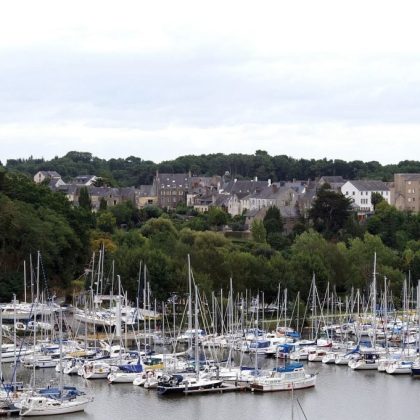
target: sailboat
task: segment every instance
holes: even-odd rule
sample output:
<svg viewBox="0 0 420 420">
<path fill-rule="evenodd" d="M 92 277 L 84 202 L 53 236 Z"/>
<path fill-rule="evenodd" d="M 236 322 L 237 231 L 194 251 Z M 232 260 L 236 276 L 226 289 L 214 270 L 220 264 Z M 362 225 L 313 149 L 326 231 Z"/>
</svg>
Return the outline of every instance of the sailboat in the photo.
<svg viewBox="0 0 420 420">
<path fill-rule="evenodd" d="M 20 410 L 20 416 L 39 416 L 64 414 L 83 411 L 88 404 L 93 401 L 93 397 L 83 391 L 79 390 L 75 387 L 69 386 L 63 386 L 62 382 L 63 374 L 62 369 L 60 371 L 60 387 L 48 387 L 38 390 L 32 390 L 27 392 L 19 403 L 15 404 Z M 59 333 L 60 347 L 60 366 L 62 361 L 62 311 L 60 311 Z"/>
<path fill-rule="evenodd" d="M 195 290 L 195 375 L 186 376 L 179 374 L 167 375 L 163 375 L 161 379 L 159 380 L 157 388 L 159 394 L 162 395 L 177 393 L 183 393 L 186 391 L 196 390 L 195 391 L 212 388 L 219 388 L 222 384 L 222 380 L 217 378 L 211 378 L 211 374 L 200 372 L 199 354 L 198 353 L 199 349 L 198 330 L 199 332 L 198 321 L 198 295 L 197 286 L 194 284 Z M 191 293 L 189 298 L 191 300 Z"/>
<path fill-rule="evenodd" d="M 301 389 L 314 387 L 316 383 L 316 375 L 306 373 L 302 363 L 292 363 L 283 367 L 274 368 L 272 372 L 255 378 L 254 382 L 251 385 L 251 390 L 264 392 L 273 391 L 284 391 L 296 389 Z"/>
<path fill-rule="evenodd" d="M 420 280 L 418 281 L 417 290 L 417 317 L 418 325 L 417 344 L 417 352 L 419 352 L 420 350 Z M 412 364 L 411 369 L 411 373 L 414 378 L 416 378 L 420 377 L 420 360 L 418 357 L 417 360 Z"/>
</svg>

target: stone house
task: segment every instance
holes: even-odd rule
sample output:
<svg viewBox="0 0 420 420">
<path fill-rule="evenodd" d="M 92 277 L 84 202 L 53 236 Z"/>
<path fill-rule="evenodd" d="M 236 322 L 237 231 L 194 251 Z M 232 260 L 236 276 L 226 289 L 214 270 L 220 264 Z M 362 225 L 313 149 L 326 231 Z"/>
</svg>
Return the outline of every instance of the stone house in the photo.
<svg viewBox="0 0 420 420">
<path fill-rule="evenodd" d="M 159 207 L 174 208 L 180 203 L 186 204 L 186 200 L 189 187 L 189 174 L 162 174 L 157 171 L 153 184 L 153 188 L 155 189 L 157 196 L 157 202 Z"/>
<path fill-rule="evenodd" d="M 55 188 L 57 188 L 62 185 L 65 185 L 65 183 L 62 179 L 60 174 L 58 172 L 54 171 L 39 171 L 34 175 L 33 179 L 35 183 L 41 183 L 45 181 L 45 180 L 49 180 L 50 186 L 50 187 Z"/>
<path fill-rule="evenodd" d="M 141 209 L 142 208 L 149 205 L 157 205 L 158 203 L 158 198 L 155 190 L 154 189 L 154 185 L 140 185 L 140 186 L 135 192 L 135 201 L 137 208 Z"/>
<path fill-rule="evenodd" d="M 420 174 L 416 173 L 400 173 L 398 174 L 394 174 L 394 182 L 391 188 L 391 203 L 399 210 L 403 211 L 420 212 Z"/>
</svg>

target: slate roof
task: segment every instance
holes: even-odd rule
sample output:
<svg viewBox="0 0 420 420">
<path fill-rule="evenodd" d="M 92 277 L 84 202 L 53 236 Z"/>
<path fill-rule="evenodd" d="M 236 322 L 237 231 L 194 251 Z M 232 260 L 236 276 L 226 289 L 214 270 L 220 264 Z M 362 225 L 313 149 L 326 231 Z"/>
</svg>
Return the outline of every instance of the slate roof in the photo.
<svg viewBox="0 0 420 420">
<path fill-rule="evenodd" d="M 174 189 L 183 188 L 187 190 L 189 185 L 188 181 L 189 177 L 187 173 L 175 174 L 171 174 L 159 173 L 156 178 L 160 188 L 169 188 Z"/>
<path fill-rule="evenodd" d="M 269 199 L 276 199 L 283 194 L 283 193 L 291 190 L 292 189 L 287 186 L 283 186 L 279 187 L 277 184 L 273 184 L 270 186 L 266 187 L 262 190 L 254 193 L 250 195 L 250 198 Z"/>
<path fill-rule="evenodd" d="M 61 178 L 61 176 L 58 172 L 54 171 L 40 171 L 41 174 L 45 176 L 43 177 L 57 178 Z"/>
<path fill-rule="evenodd" d="M 85 184 L 94 178 L 97 178 L 93 175 L 79 175 L 73 179 L 73 183 L 78 184 Z"/>
<path fill-rule="evenodd" d="M 111 195 L 114 197 L 116 197 L 121 195 L 120 191 L 118 188 L 104 187 L 96 187 L 92 186 L 88 187 L 89 196 L 94 196 L 103 197 Z"/>
<path fill-rule="evenodd" d="M 230 181 L 223 186 L 223 190 L 227 193 L 233 194 L 242 193 L 253 193 L 257 190 L 261 190 L 267 186 L 267 181 L 243 180 L 236 180 Z"/>
<path fill-rule="evenodd" d="M 341 183 L 343 184 L 347 181 L 341 176 L 322 176 L 320 179 L 320 181 L 324 181 L 324 182 L 332 184 L 332 183 L 336 184 L 337 183 Z"/>
<path fill-rule="evenodd" d="M 354 180 L 350 181 L 347 182 L 350 182 L 357 190 L 362 191 L 389 191 L 389 189 L 387 185 L 382 181 L 372 180 Z"/>
<path fill-rule="evenodd" d="M 62 192 L 66 194 L 72 195 L 76 194 L 78 190 L 78 186 L 74 184 L 64 184 L 66 185 L 61 185 L 57 187 L 57 191 Z"/>
<path fill-rule="evenodd" d="M 156 194 L 153 185 L 140 185 L 140 187 L 136 190 L 136 194 L 142 196 L 142 197 L 146 197 L 155 196 Z"/>
</svg>

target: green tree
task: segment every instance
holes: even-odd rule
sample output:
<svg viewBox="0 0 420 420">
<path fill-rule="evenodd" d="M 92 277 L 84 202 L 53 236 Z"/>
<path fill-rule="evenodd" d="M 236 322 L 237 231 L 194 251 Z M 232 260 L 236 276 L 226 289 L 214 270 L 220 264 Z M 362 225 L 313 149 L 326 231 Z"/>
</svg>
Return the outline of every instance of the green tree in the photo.
<svg viewBox="0 0 420 420">
<path fill-rule="evenodd" d="M 330 238 L 338 234 L 342 230 L 351 214 L 351 201 L 342 194 L 331 190 L 329 184 L 325 184 L 318 190 L 317 195 L 312 207 L 309 212 L 309 217 L 312 221 L 314 227 L 318 232 L 322 233 L 325 237 Z"/>
<path fill-rule="evenodd" d="M 104 211 L 99 214 L 99 215 L 97 219 L 97 226 L 100 230 L 104 232 L 113 233 L 116 227 L 116 219 L 113 214 L 109 211 Z"/>
<path fill-rule="evenodd" d="M 263 221 L 261 220 L 254 219 L 251 225 L 251 231 L 253 240 L 258 243 L 265 243 L 266 241 L 266 229 L 265 229 Z"/>
<path fill-rule="evenodd" d="M 380 193 L 374 192 L 371 195 L 371 203 L 373 206 L 375 210 L 377 206 L 377 205 L 384 200 L 383 196 Z"/>
<path fill-rule="evenodd" d="M 221 209 L 216 207 L 211 207 L 208 212 L 207 214 L 208 218 L 208 222 L 211 227 L 220 228 L 227 224 L 228 218 L 229 217 L 227 213 Z"/>
<path fill-rule="evenodd" d="M 92 209 L 92 205 L 91 201 L 87 187 L 82 187 L 79 192 L 79 198 L 78 202 L 80 207 L 86 210 L 90 210 L 89 211 Z"/>
<path fill-rule="evenodd" d="M 283 230 L 283 222 L 280 211 L 277 207 L 272 206 L 267 209 L 267 210 L 266 214 L 263 220 L 264 226 L 266 230 L 267 234 L 274 233 L 281 233 Z"/>
<path fill-rule="evenodd" d="M 107 201 L 103 198 L 105 197 L 101 197 L 100 201 L 99 210 L 99 211 L 103 211 L 107 210 Z"/>
</svg>

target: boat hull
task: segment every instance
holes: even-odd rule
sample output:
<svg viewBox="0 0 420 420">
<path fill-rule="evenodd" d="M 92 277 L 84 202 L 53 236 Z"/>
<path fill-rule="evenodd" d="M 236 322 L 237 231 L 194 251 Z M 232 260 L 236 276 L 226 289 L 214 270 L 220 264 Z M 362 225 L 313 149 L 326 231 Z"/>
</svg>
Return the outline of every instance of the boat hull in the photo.
<svg viewBox="0 0 420 420">
<path fill-rule="evenodd" d="M 289 391 L 314 387 L 316 384 L 316 376 L 314 375 L 304 379 L 291 382 L 286 382 L 276 381 L 274 377 L 273 380 L 268 379 L 262 383 L 255 383 L 251 384 L 251 391 L 264 392 L 285 391 Z"/>
</svg>

